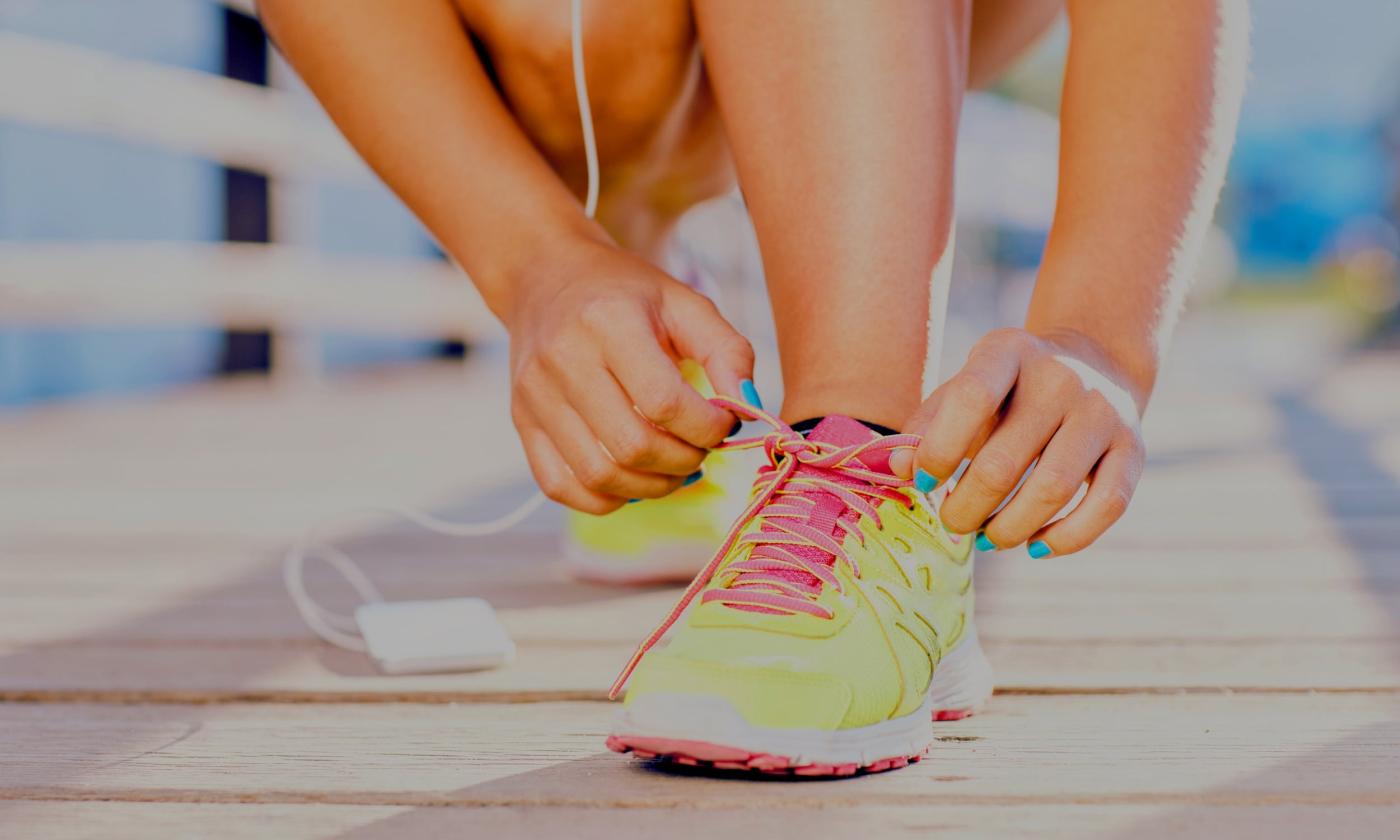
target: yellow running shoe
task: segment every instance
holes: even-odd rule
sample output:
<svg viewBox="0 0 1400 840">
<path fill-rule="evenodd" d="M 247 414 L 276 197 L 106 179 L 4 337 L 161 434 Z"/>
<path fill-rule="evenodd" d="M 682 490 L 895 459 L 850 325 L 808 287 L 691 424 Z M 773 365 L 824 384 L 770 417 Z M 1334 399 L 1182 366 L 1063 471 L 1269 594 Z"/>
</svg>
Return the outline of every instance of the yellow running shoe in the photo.
<svg viewBox="0 0 1400 840">
<path fill-rule="evenodd" d="M 888 471 L 890 452 L 918 444 L 912 435 L 882 436 L 853 418 L 828 416 L 805 437 L 761 410 L 724 398 L 715 401 L 734 413 L 771 423 L 776 430 L 762 437 L 725 443 L 725 448 L 762 447 L 768 461 L 760 468 L 748 506 L 665 621 L 642 644 L 613 687 L 614 697 L 631 677 L 625 703 L 607 743 L 615 751 L 728 769 L 838 776 L 897 768 L 919 759 L 933 740 L 932 719 L 957 719 L 977 709 L 992 693 L 992 677 L 972 624 L 972 541 L 949 534 L 939 521 L 934 501 Z M 664 649 L 651 650 L 693 601 L 695 605 Z"/>
<path fill-rule="evenodd" d="M 736 463 L 736 453 L 714 452 L 705 459 L 702 473 L 691 483 L 662 498 L 639 501 L 602 516 L 568 510 L 562 552 L 567 570 L 576 578 L 589 582 L 616 585 L 646 585 L 689 582 L 706 562 L 745 500 L 734 479 L 742 479 L 742 466 Z"/>
</svg>

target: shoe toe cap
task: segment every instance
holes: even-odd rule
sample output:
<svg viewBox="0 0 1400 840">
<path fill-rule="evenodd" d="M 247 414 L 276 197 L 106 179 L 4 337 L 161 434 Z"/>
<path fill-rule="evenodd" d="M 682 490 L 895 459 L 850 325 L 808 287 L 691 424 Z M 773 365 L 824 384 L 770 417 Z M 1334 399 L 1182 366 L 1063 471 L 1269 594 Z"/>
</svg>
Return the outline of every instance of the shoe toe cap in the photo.
<svg viewBox="0 0 1400 840">
<path fill-rule="evenodd" d="M 667 704 L 679 712 L 681 707 L 714 708 L 731 708 L 751 726 L 788 729 L 830 729 L 838 727 L 846 717 L 853 698 L 853 690 L 843 681 L 828 675 L 764 666 L 710 662 L 662 654 L 648 657 L 633 676 L 627 692 L 626 705 L 636 713 L 660 714 Z M 720 705 L 705 699 L 724 701 Z"/>
</svg>

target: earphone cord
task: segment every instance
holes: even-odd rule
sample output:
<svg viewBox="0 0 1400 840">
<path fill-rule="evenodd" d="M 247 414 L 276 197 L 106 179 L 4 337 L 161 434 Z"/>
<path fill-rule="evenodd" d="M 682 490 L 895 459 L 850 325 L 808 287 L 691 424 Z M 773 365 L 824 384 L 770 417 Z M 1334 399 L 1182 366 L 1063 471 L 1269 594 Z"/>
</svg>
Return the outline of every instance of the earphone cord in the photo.
<svg viewBox="0 0 1400 840">
<path fill-rule="evenodd" d="M 308 558 L 319 558 L 338 572 L 365 603 L 375 603 L 385 600 L 360 566 L 344 552 L 319 538 L 320 527 L 312 524 L 289 550 L 283 561 L 283 576 L 287 590 L 303 620 L 318 637 L 335 646 L 358 652 L 367 650 L 353 616 L 336 613 L 320 605 L 308 592 L 305 579 L 305 563 Z M 503 532 L 522 522 L 545 502 L 544 494 L 537 491 L 515 509 L 493 520 L 474 523 L 464 523 L 445 520 L 411 508 L 391 505 L 378 505 L 347 512 L 344 517 L 367 513 L 396 515 L 432 532 L 448 536 L 474 538 Z M 599 168 L 595 136 L 584 68 L 582 29 L 582 0 L 570 0 L 572 66 L 585 152 L 588 184 L 583 211 L 589 219 L 595 217 L 599 190 Z"/>
</svg>

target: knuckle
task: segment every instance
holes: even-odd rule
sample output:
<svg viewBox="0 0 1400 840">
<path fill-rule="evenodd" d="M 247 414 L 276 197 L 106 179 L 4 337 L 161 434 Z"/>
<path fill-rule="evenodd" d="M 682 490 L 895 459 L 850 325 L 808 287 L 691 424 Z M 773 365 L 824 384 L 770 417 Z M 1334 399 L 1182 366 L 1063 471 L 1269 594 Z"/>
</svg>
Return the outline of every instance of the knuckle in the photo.
<svg viewBox="0 0 1400 840">
<path fill-rule="evenodd" d="M 1025 346 L 1028 336 L 1024 330 L 1010 327 L 1001 327 L 990 331 L 978 344 L 982 345 L 1001 348 L 1021 348 Z"/>
<path fill-rule="evenodd" d="M 1123 446 L 1133 453 L 1135 465 L 1139 470 L 1146 461 L 1147 452 L 1146 442 L 1142 435 L 1141 429 L 1135 425 L 1125 425 L 1123 432 Z"/>
<path fill-rule="evenodd" d="M 580 465 L 577 477 L 584 486 L 596 492 L 602 492 L 614 486 L 620 473 L 617 467 L 605 458 L 597 458 Z"/>
<path fill-rule="evenodd" d="M 634 495 L 639 498 L 654 499 L 664 497 L 679 487 L 681 479 L 677 478 L 666 482 L 653 484 L 648 482 L 644 487 L 639 488 L 634 491 Z"/>
<path fill-rule="evenodd" d="M 1060 361 L 1046 355 L 1037 359 L 1028 366 L 1031 373 L 1029 380 L 1034 383 L 1034 388 L 1041 393 L 1058 397 L 1069 397 L 1083 391 L 1083 383 L 1076 374 Z"/>
<path fill-rule="evenodd" d="M 529 413 L 524 404 L 524 396 L 518 387 L 513 389 L 509 403 L 510 416 L 513 424 L 518 430 L 523 429 L 529 421 Z"/>
<path fill-rule="evenodd" d="M 1042 464 L 1037 466 L 1034 475 L 1034 482 L 1029 485 L 1032 489 L 1032 501 L 1042 506 L 1060 507 L 1070 500 L 1078 490 L 1082 483 L 1082 476 L 1076 476 L 1061 467 Z"/>
<path fill-rule="evenodd" d="M 751 342 L 737 333 L 732 333 L 722 344 L 722 350 L 727 354 L 750 365 L 755 361 L 755 354 Z"/>
<path fill-rule="evenodd" d="M 569 334 L 560 334 L 553 337 L 543 346 L 539 355 L 536 371 L 537 378 L 541 379 L 568 370 L 579 356 L 575 340 Z"/>
<path fill-rule="evenodd" d="M 1015 522 L 1004 521 L 999 517 L 987 524 L 984 530 L 989 539 L 998 547 L 1005 548 L 1016 546 L 1024 542 L 1034 529 Z"/>
<path fill-rule="evenodd" d="M 977 529 L 980 524 L 972 513 L 960 505 L 956 505 L 950 501 L 940 512 L 940 517 L 945 527 L 955 534 L 968 534 Z"/>
<path fill-rule="evenodd" d="M 960 379 L 954 390 L 955 397 L 963 406 L 980 414 L 991 414 L 999 408 L 1000 397 L 986 381 L 976 376 L 965 376 Z"/>
<path fill-rule="evenodd" d="M 655 454 L 652 436 L 645 430 L 632 425 L 620 432 L 612 444 L 607 448 L 616 460 L 624 465 L 636 467 L 647 465 L 651 462 Z"/>
<path fill-rule="evenodd" d="M 1068 520 L 1064 520 L 1055 524 L 1045 536 L 1053 547 L 1056 557 L 1080 551 L 1092 544 L 1095 535 L 1086 528 Z"/>
<path fill-rule="evenodd" d="M 546 372 L 544 361 L 539 353 L 531 353 L 522 358 L 517 364 L 514 374 L 514 383 L 518 390 L 527 391 L 534 387 L 538 382 L 545 378 Z"/>
<path fill-rule="evenodd" d="M 916 453 L 916 464 L 932 475 L 940 477 L 945 477 L 953 471 L 960 459 L 957 454 L 930 442 L 926 439 L 925 443 Z"/>
<path fill-rule="evenodd" d="M 682 412 L 684 401 L 680 392 L 675 389 L 657 390 L 647 397 L 644 405 L 640 406 L 646 417 L 655 423 L 664 427 L 676 421 Z"/>
<path fill-rule="evenodd" d="M 1116 426 L 1126 426 L 1120 413 L 1107 396 L 1096 388 L 1087 392 L 1082 399 L 1084 408 L 1096 421 Z"/>
<path fill-rule="evenodd" d="M 611 512 L 621 507 L 624 502 L 620 500 L 614 500 L 592 496 L 587 496 L 580 499 L 576 504 L 576 508 L 582 512 L 600 516 Z"/>
<path fill-rule="evenodd" d="M 617 323 L 625 308 L 619 301 L 609 297 L 596 297 L 582 303 L 577 310 L 577 318 L 579 323 L 591 330 L 609 333 L 616 329 Z"/>
<path fill-rule="evenodd" d="M 1001 494 L 1008 492 L 1014 487 L 1020 476 L 1019 463 L 1008 453 L 999 449 L 984 449 L 973 461 L 969 469 L 969 475 L 986 488 Z"/>
<path fill-rule="evenodd" d="M 547 498 L 559 503 L 567 503 L 568 491 L 568 482 L 561 475 L 553 473 L 537 475 L 537 482 L 541 491 Z"/>
<path fill-rule="evenodd" d="M 1107 489 L 1101 503 L 1105 518 L 1108 524 L 1115 522 L 1125 514 L 1131 500 L 1132 492 L 1130 488 L 1124 485 L 1115 485 Z"/>
</svg>

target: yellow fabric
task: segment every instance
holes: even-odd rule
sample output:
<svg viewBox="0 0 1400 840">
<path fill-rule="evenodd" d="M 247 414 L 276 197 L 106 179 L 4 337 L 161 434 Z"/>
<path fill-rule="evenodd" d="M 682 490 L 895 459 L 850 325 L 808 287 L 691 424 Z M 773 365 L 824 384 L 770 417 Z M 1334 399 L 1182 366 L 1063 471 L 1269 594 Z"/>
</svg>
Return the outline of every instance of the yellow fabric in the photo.
<svg viewBox="0 0 1400 840">
<path fill-rule="evenodd" d="M 938 661 L 961 637 L 972 612 L 971 539 L 955 544 L 922 503 L 911 511 L 898 502 L 884 501 L 878 508 L 883 527 L 864 517 L 860 523 L 865 545 L 848 535 L 843 546 L 862 571 L 858 580 L 844 562 L 835 566 L 844 591 L 826 586 L 817 601 L 832 612 L 833 618 L 760 612 L 698 602 L 665 648 L 651 652 L 633 675 L 626 702 L 653 692 L 715 695 L 730 701 L 752 725 L 773 728 L 855 728 L 910 714 L 921 706 Z M 726 560 L 726 565 L 746 555 L 747 547 L 737 546 Z M 726 577 L 721 567 L 710 587 L 721 586 Z M 912 501 L 917 491 L 904 491 Z"/>
<path fill-rule="evenodd" d="M 590 553 L 607 555 L 622 562 L 633 561 L 642 564 L 661 546 L 697 546 L 696 567 L 697 571 L 713 553 L 713 548 L 723 537 L 737 510 L 736 504 L 725 502 L 737 494 L 742 501 L 744 475 L 736 475 L 736 456 L 714 451 L 703 464 L 704 476 L 694 484 L 681 488 L 665 497 L 630 504 L 602 517 L 569 510 L 566 523 L 570 539 Z M 702 367 L 694 361 L 682 360 L 678 365 L 685 381 L 707 398 L 715 395 Z"/>
</svg>

